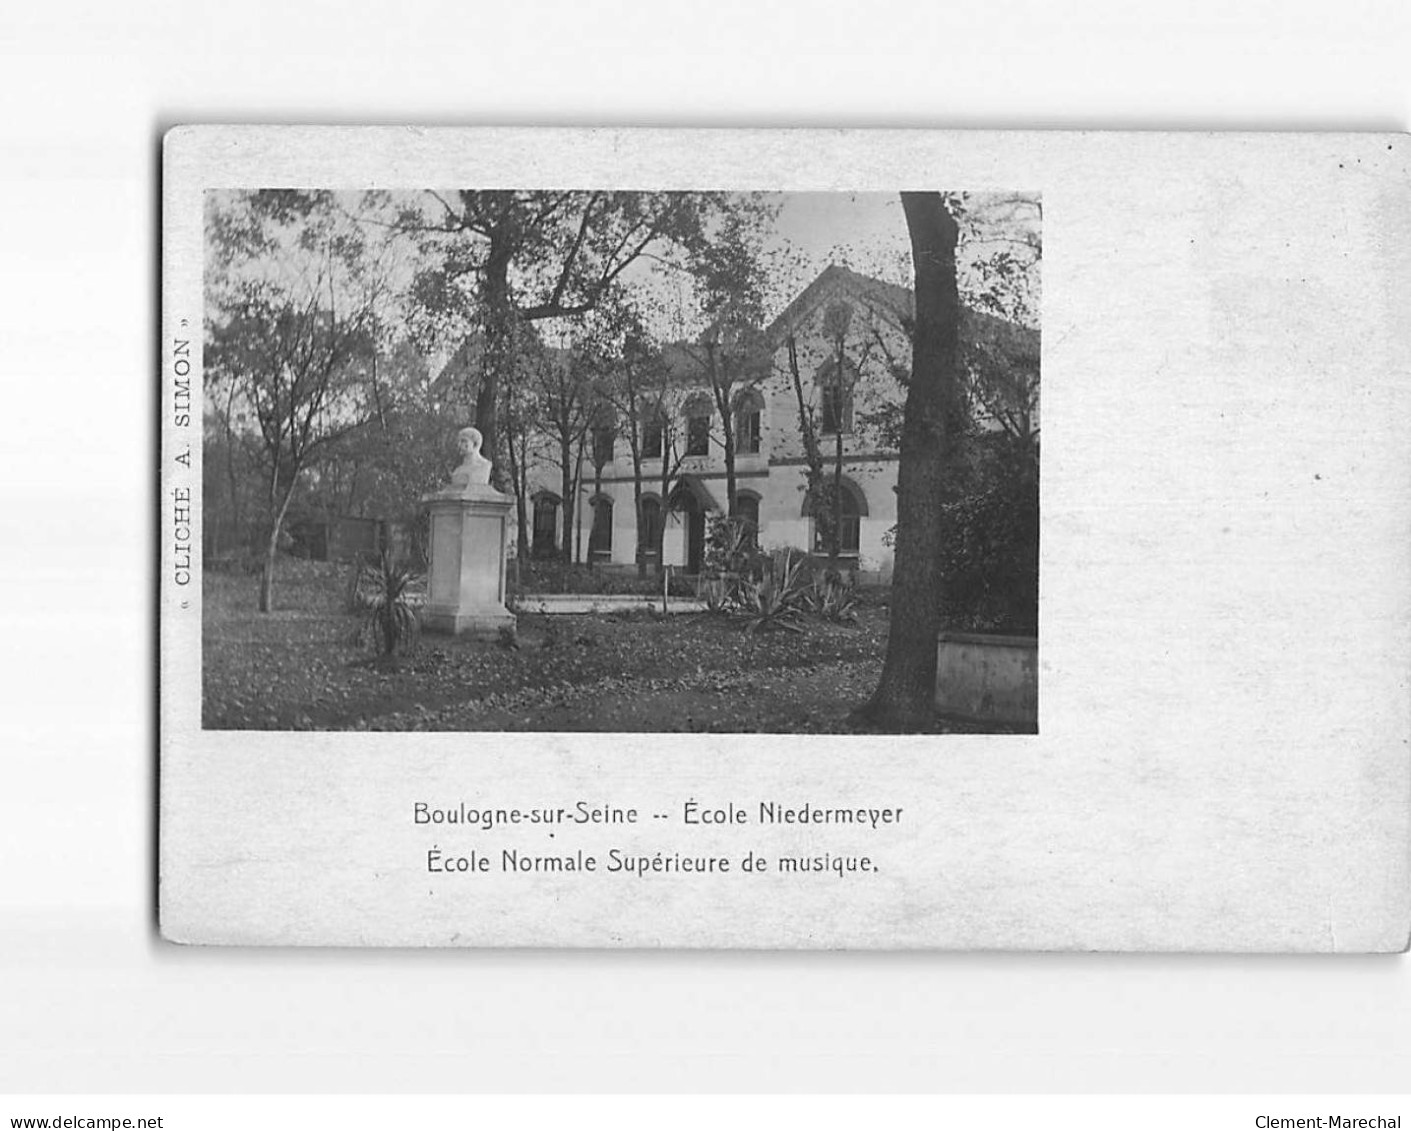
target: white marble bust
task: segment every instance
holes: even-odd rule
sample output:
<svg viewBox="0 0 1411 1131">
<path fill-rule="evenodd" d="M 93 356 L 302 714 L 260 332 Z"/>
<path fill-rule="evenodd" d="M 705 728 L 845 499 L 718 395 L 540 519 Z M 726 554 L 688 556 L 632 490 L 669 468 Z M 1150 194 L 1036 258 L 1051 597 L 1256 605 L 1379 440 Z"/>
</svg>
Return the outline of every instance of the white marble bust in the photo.
<svg viewBox="0 0 1411 1131">
<path fill-rule="evenodd" d="M 488 485 L 492 466 L 492 462 L 481 455 L 483 440 L 482 434 L 474 427 L 468 427 L 461 430 L 458 435 L 458 444 L 462 457 L 462 462 L 451 475 L 451 487 L 456 488 L 464 488 Z"/>
</svg>

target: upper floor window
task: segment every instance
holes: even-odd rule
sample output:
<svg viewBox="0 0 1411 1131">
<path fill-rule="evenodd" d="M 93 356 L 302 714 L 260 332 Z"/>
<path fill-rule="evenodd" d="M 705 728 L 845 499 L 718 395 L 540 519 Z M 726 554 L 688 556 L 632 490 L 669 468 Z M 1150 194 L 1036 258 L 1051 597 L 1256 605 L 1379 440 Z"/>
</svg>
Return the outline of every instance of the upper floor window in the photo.
<svg viewBox="0 0 1411 1131">
<path fill-rule="evenodd" d="M 596 466 L 600 467 L 612 461 L 614 454 L 614 430 L 611 425 L 601 424 L 594 427 L 592 431 L 592 441 L 593 461 Z"/>
<path fill-rule="evenodd" d="M 832 434 L 848 431 L 845 422 L 848 408 L 846 392 L 834 386 L 824 388 L 822 392 L 822 432 Z"/>
<path fill-rule="evenodd" d="M 855 368 L 845 361 L 841 376 L 836 361 L 830 360 L 821 367 L 816 378 L 820 389 L 821 431 L 826 434 L 850 433 L 853 426 L 853 400 L 852 393 L 857 375 Z"/>
<path fill-rule="evenodd" d="M 735 449 L 737 453 L 754 454 L 761 451 L 761 423 L 763 403 L 762 398 L 756 390 L 749 389 L 742 392 L 736 400 L 735 441 Z"/>
<path fill-rule="evenodd" d="M 642 458 L 654 459 L 663 457 L 664 437 L 664 423 L 659 414 L 652 414 L 643 422 L 642 439 Z"/>
<path fill-rule="evenodd" d="M 703 456 L 709 453 L 711 410 L 709 401 L 703 397 L 697 397 L 687 404 L 685 411 L 687 425 L 686 456 Z"/>
</svg>

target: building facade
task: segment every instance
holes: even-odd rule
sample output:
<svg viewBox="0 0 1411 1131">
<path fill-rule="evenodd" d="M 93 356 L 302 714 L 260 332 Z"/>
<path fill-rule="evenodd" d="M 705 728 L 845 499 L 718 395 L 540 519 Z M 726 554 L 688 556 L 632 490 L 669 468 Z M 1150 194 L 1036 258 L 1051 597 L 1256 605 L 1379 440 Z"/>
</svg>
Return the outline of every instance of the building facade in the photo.
<svg viewBox="0 0 1411 1131">
<path fill-rule="evenodd" d="M 826 481 L 832 483 L 841 451 L 839 563 L 864 581 L 887 582 L 892 570 L 900 416 L 910 364 L 911 292 L 832 265 L 801 293 L 752 346 L 753 362 L 732 377 L 726 395 L 734 437 L 736 514 L 753 525 L 757 544 L 766 551 L 787 547 L 817 555 L 828 552 L 808 495 L 809 462 L 804 420 L 810 423 Z M 705 555 L 710 515 L 728 513 L 727 470 L 720 399 L 700 349 L 680 342 L 664 351 L 671 395 L 639 421 L 643 517 L 650 546 L 655 524 L 662 524 L 662 563 L 696 574 Z M 575 557 L 603 565 L 635 567 L 639 546 L 633 460 L 622 422 L 604 419 L 590 433 L 575 514 Z M 528 478 L 531 552 L 550 557 L 562 542 L 563 510 L 557 469 L 534 467 Z M 1000 337 L 1018 365 L 1032 364 L 1037 381 L 1038 335 L 968 311 L 961 335 Z"/>
</svg>

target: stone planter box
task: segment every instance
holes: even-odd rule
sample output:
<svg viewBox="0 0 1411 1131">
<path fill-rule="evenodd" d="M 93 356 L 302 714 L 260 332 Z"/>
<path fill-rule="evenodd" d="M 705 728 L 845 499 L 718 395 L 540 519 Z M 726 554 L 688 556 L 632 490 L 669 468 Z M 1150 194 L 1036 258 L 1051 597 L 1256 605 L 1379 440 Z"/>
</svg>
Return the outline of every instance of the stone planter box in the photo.
<svg viewBox="0 0 1411 1131">
<path fill-rule="evenodd" d="M 514 608 L 520 613 L 557 614 L 601 614 L 617 612 L 662 612 L 662 598 L 658 596 L 636 595 L 545 594 L 526 594 L 513 601 Z M 670 597 L 666 611 L 671 614 L 706 612 L 704 601 L 690 598 Z"/>
<path fill-rule="evenodd" d="M 938 645 L 936 705 L 940 713 L 959 719 L 980 723 L 995 722 L 1036 732 L 1038 697 L 1037 638 L 961 633 L 942 633 Z"/>
</svg>

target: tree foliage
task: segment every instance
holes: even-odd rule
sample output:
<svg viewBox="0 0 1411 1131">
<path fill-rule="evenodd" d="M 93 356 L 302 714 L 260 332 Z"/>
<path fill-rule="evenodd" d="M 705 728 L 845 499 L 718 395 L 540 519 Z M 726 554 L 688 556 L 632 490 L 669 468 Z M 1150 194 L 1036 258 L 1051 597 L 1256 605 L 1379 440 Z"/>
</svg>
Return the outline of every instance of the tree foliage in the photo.
<svg viewBox="0 0 1411 1131">
<path fill-rule="evenodd" d="M 949 497 L 940 503 L 940 582 L 939 607 L 942 624 L 953 630 L 1032 636 L 1038 633 L 1039 529 L 1039 470 L 1036 450 L 1001 432 L 970 443 L 966 462 Z"/>
<path fill-rule="evenodd" d="M 455 336 L 479 334 L 484 342 L 484 371 L 476 395 L 476 422 L 492 451 L 497 448 L 500 387 L 512 378 L 517 325 L 582 316 L 604 304 L 628 269 L 649 254 L 698 254 L 709 245 L 712 226 L 736 205 L 725 193 L 487 191 L 464 190 L 453 194 L 429 192 L 423 200 L 400 209 L 396 225 L 417 239 L 427 260 L 410 288 L 417 317 L 438 332 Z"/>
<path fill-rule="evenodd" d="M 205 364 L 208 392 L 227 391 L 227 412 L 234 412 L 236 401 L 255 424 L 266 482 L 264 519 L 267 537 L 260 595 L 261 611 L 271 609 L 276 551 L 289 506 L 306 472 L 318 465 L 336 443 L 363 428 L 378 412 L 371 381 L 377 350 L 377 306 L 384 296 L 375 256 L 371 255 L 358 225 L 346 223 L 327 194 L 280 190 L 224 194 L 212 200 L 208 213 L 208 241 L 213 251 L 207 273 Z"/>
</svg>

